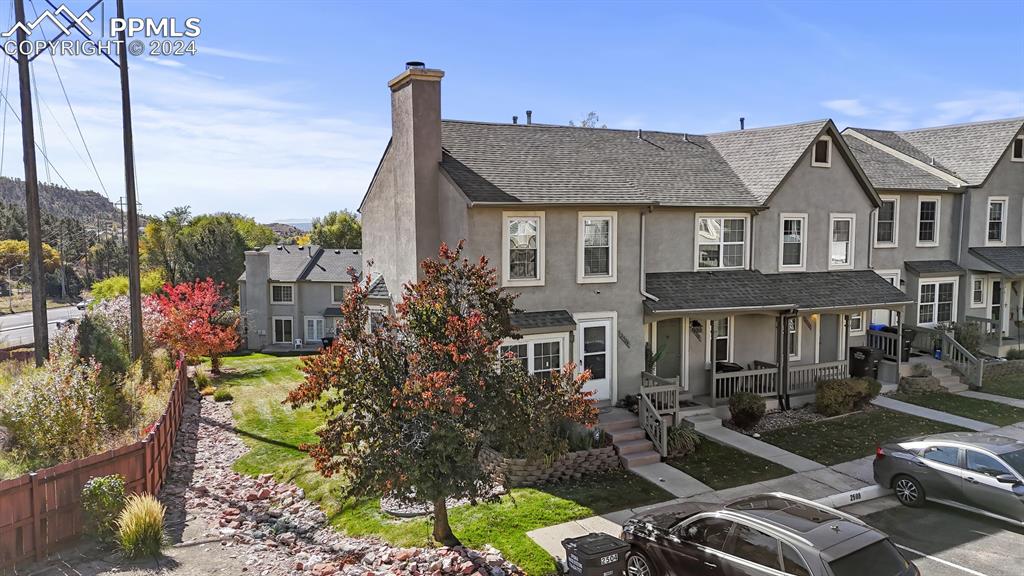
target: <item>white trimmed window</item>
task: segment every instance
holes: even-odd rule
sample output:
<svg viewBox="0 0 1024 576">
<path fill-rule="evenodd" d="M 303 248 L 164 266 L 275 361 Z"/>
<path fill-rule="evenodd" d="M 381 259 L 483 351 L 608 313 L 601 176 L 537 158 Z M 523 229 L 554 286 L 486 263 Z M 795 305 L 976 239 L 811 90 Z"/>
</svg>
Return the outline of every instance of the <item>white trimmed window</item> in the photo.
<svg viewBox="0 0 1024 576">
<path fill-rule="evenodd" d="M 831 167 L 832 140 L 830 136 L 822 136 L 819 140 L 815 142 L 812 152 L 811 161 L 811 165 L 815 167 Z"/>
<path fill-rule="evenodd" d="M 377 330 L 382 324 L 387 314 L 387 310 L 385 306 L 377 305 L 368 306 L 368 324 L 367 328 L 371 331 Z"/>
<path fill-rule="evenodd" d="M 305 341 L 310 342 L 319 342 L 325 335 L 325 319 L 321 316 L 307 316 L 304 318 L 305 324 Z"/>
<path fill-rule="evenodd" d="M 875 231 L 874 246 L 880 248 L 898 247 L 898 239 L 899 205 L 899 197 L 882 197 L 880 206 L 875 215 Z"/>
<path fill-rule="evenodd" d="M 578 229 L 579 234 L 578 241 L 579 251 L 577 255 L 579 283 L 602 282 L 615 282 L 617 273 L 616 250 L 617 234 L 617 214 L 613 212 L 580 212 L 579 216 Z"/>
<path fill-rule="evenodd" d="M 864 313 L 860 312 L 856 312 L 849 315 L 849 329 L 851 335 L 865 335 Z"/>
<path fill-rule="evenodd" d="M 747 255 L 747 233 L 749 217 L 745 216 L 704 216 L 697 214 L 697 250 L 696 257 L 698 269 L 704 269 L 745 268 Z"/>
<path fill-rule="evenodd" d="M 971 303 L 972 307 L 982 307 L 986 306 L 986 279 L 983 277 L 971 275 Z"/>
<path fill-rule="evenodd" d="M 1015 138 L 1012 145 L 1011 160 L 1018 162 L 1024 162 L 1024 135 Z"/>
<path fill-rule="evenodd" d="M 499 353 L 503 356 L 511 352 L 522 364 L 524 369 L 530 374 L 548 376 L 552 373 L 559 371 L 566 360 L 565 356 L 568 344 L 565 335 L 553 336 L 549 334 L 542 335 L 526 336 L 519 340 L 511 341 L 500 347 Z"/>
<path fill-rule="evenodd" d="M 986 245 L 1005 245 L 1006 235 L 1006 209 L 1008 202 L 1008 197 L 991 197 L 988 201 L 987 214 L 988 214 L 986 238 Z"/>
<path fill-rule="evenodd" d="M 807 226 L 807 214 L 781 214 L 780 242 L 780 269 L 801 270 L 805 269 L 805 258 L 806 250 L 805 233 Z"/>
<path fill-rule="evenodd" d="M 273 343 L 292 343 L 293 339 L 293 317 L 272 317 L 273 327 Z"/>
<path fill-rule="evenodd" d="M 917 246 L 939 246 L 939 218 L 941 207 L 941 202 L 939 197 L 930 196 L 928 197 L 920 197 L 918 204 L 918 215 Z"/>
<path fill-rule="evenodd" d="M 294 286 L 290 284 L 271 284 L 271 303 L 276 304 L 290 304 L 294 303 Z"/>
<path fill-rule="evenodd" d="M 714 348 L 714 357 L 716 362 L 731 362 L 733 349 L 732 343 L 733 323 L 733 317 L 726 317 L 706 322 L 705 329 L 710 336 L 713 323 L 714 334 L 714 338 L 707 338 L 706 355 L 706 361 L 710 363 L 712 356 L 712 345 Z"/>
<path fill-rule="evenodd" d="M 830 236 L 829 269 L 839 269 L 854 268 L 855 214 L 830 214 Z"/>
<path fill-rule="evenodd" d="M 924 326 L 933 326 L 940 323 L 954 322 L 956 316 L 956 302 L 957 280 L 953 278 L 947 279 L 930 279 L 920 282 L 918 304 L 918 324 Z"/>
<path fill-rule="evenodd" d="M 332 303 L 343 303 L 345 294 L 345 285 L 341 284 L 331 284 Z"/>
<path fill-rule="evenodd" d="M 516 213 L 503 213 L 503 229 L 502 233 L 503 251 L 503 284 L 517 286 L 540 286 L 544 284 L 544 212 Z"/>
<path fill-rule="evenodd" d="M 799 317 L 791 317 L 787 319 L 787 338 L 788 356 L 790 360 L 800 360 L 801 354 L 801 321 Z"/>
</svg>

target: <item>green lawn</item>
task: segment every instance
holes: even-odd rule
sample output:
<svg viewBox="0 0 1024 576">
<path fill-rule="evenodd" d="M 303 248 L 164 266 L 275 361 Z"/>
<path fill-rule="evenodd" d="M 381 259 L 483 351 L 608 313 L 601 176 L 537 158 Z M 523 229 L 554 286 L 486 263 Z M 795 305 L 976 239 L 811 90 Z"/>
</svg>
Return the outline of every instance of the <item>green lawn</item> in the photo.
<svg viewBox="0 0 1024 576">
<path fill-rule="evenodd" d="M 900 394 L 892 394 L 893 399 L 918 405 L 948 413 L 1001 426 L 1024 422 L 1024 409 L 995 402 L 946 393 Z"/>
<path fill-rule="evenodd" d="M 1005 396 L 1024 400 L 1024 373 L 1009 373 L 996 377 L 986 377 L 981 391 L 987 393 Z"/>
<path fill-rule="evenodd" d="M 718 443 L 705 437 L 695 452 L 680 458 L 670 458 L 666 463 L 697 479 L 716 490 L 720 490 L 791 475 L 793 471 L 783 466 L 729 446 Z"/>
<path fill-rule="evenodd" d="M 842 417 L 780 429 L 762 434 L 762 440 L 825 465 L 833 465 L 871 455 L 879 444 L 894 439 L 909 436 L 963 430 L 958 427 L 898 412 L 882 409 L 874 409 L 868 412 L 855 413 Z"/>
<path fill-rule="evenodd" d="M 339 479 L 325 479 L 313 469 L 310 459 L 296 448 L 299 444 L 316 441 L 315 430 L 323 420 L 321 415 L 308 409 L 293 410 L 280 403 L 286 393 L 302 377 L 298 370 L 300 359 L 251 354 L 224 358 L 225 375 L 213 381 L 217 386 L 230 388 L 235 400 L 233 409 L 239 431 L 252 450 L 236 462 L 235 469 L 246 474 L 272 473 L 279 479 L 293 482 L 304 489 L 308 497 L 320 503 L 335 528 L 353 536 L 374 535 L 401 546 L 430 546 L 430 526 L 425 519 L 397 520 L 380 512 L 376 499 L 349 499 L 342 496 L 344 486 Z M 552 559 L 526 536 L 527 531 L 584 517 L 669 500 L 673 495 L 630 473 L 622 471 L 540 489 L 515 489 L 499 502 L 454 508 L 449 515 L 453 530 L 466 545 L 478 548 L 490 543 L 501 550 L 507 558 L 532 574 L 554 573 L 555 569 Z"/>
</svg>

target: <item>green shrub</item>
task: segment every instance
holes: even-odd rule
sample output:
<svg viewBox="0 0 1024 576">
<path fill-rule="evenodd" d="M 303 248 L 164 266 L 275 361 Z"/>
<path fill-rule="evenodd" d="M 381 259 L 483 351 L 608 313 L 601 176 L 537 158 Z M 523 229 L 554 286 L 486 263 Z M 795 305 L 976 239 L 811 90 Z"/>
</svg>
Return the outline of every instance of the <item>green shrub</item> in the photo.
<svg viewBox="0 0 1024 576">
<path fill-rule="evenodd" d="M 951 326 L 954 333 L 955 340 L 966 349 L 973 354 L 977 354 L 980 349 L 983 337 L 981 332 L 980 327 L 977 323 L 955 323 Z"/>
<path fill-rule="evenodd" d="M 228 390 L 224 389 L 217 389 L 213 395 L 213 399 L 217 402 L 224 402 L 233 400 L 233 396 Z"/>
<path fill-rule="evenodd" d="M 693 452 L 700 444 L 701 438 L 692 427 L 684 425 L 675 425 L 668 432 L 668 451 L 670 456 L 681 456 Z"/>
<path fill-rule="evenodd" d="M 1018 349 L 1012 349 L 1007 352 L 1006 359 L 1009 360 L 1019 360 L 1024 359 L 1024 350 Z"/>
<path fill-rule="evenodd" d="M 117 538 L 122 551 L 127 558 L 132 559 L 157 556 L 164 543 L 163 523 L 165 511 L 164 506 L 152 495 L 144 494 L 129 496 L 117 520 Z"/>
<path fill-rule="evenodd" d="M 98 540 L 106 542 L 112 540 L 117 530 L 117 520 L 124 506 L 125 498 L 125 481 L 119 474 L 101 477 L 95 477 L 86 482 L 82 490 L 81 501 L 87 535 L 92 535 Z"/>
<path fill-rule="evenodd" d="M 815 406 L 817 412 L 825 416 L 836 416 L 862 409 L 881 391 L 881 384 L 873 379 L 847 378 L 847 379 L 822 381 L 817 383 Z"/>
<path fill-rule="evenodd" d="M 193 382 L 195 386 L 198 390 L 202 390 L 206 388 L 211 387 L 211 381 L 209 375 L 203 371 L 197 369 L 194 374 L 193 378 Z"/>
<path fill-rule="evenodd" d="M 735 425 L 743 429 L 748 429 L 757 424 L 764 415 L 766 411 L 766 401 L 761 397 L 748 391 L 740 391 L 732 396 L 729 401 L 729 408 L 732 420 Z"/>
</svg>

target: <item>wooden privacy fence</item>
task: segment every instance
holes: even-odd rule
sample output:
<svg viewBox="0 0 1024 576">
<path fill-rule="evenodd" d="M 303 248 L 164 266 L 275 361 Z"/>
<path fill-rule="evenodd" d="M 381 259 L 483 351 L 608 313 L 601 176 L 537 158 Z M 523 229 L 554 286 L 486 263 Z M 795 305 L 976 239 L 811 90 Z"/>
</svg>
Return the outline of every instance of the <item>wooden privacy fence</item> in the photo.
<svg viewBox="0 0 1024 576">
<path fill-rule="evenodd" d="M 179 429 L 188 385 L 187 364 L 179 358 L 166 410 L 144 438 L 130 445 L 30 473 L 17 478 L 0 482 L 0 569 L 12 566 L 16 563 L 41 560 L 48 553 L 80 536 L 82 528 L 80 497 L 83 486 L 91 478 L 116 474 L 123 476 L 128 491 L 156 494 L 162 484 L 172 453 L 174 440 Z"/>
</svg>

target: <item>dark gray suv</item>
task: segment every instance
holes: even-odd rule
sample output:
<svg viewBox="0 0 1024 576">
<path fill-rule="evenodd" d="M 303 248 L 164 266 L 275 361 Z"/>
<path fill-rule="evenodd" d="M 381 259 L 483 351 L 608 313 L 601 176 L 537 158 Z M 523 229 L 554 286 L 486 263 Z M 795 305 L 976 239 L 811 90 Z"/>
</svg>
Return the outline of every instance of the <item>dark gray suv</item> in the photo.
<svg viewBox="0 0 1024 576">
<path fill-rule="evenodd" d="M 915 576 L 920 573 L 883 534 L 850 515 L 805 499 L 781 493 L 753 495 L 727 504 L 687 503 L 664 506 L 630 519 L 623 527 L 622 539 L 629 543 L 631 548 L 627 555 L 627 572 L 629 576 L 761 576 L 786 574 L 798 576 Z"/>
<path fill-rule="evenodd" d="M 1024 526 L 1024 443 L 1010 438 L 986 433 L 956 432 L 908 438 L 884 444 L 877 450 L 874 465 L 874 478 L 879 485 L 893 488 L 897 499 L 905 505 L 916 507 L 930 500 L 983 514 Z"/>
</svg>

